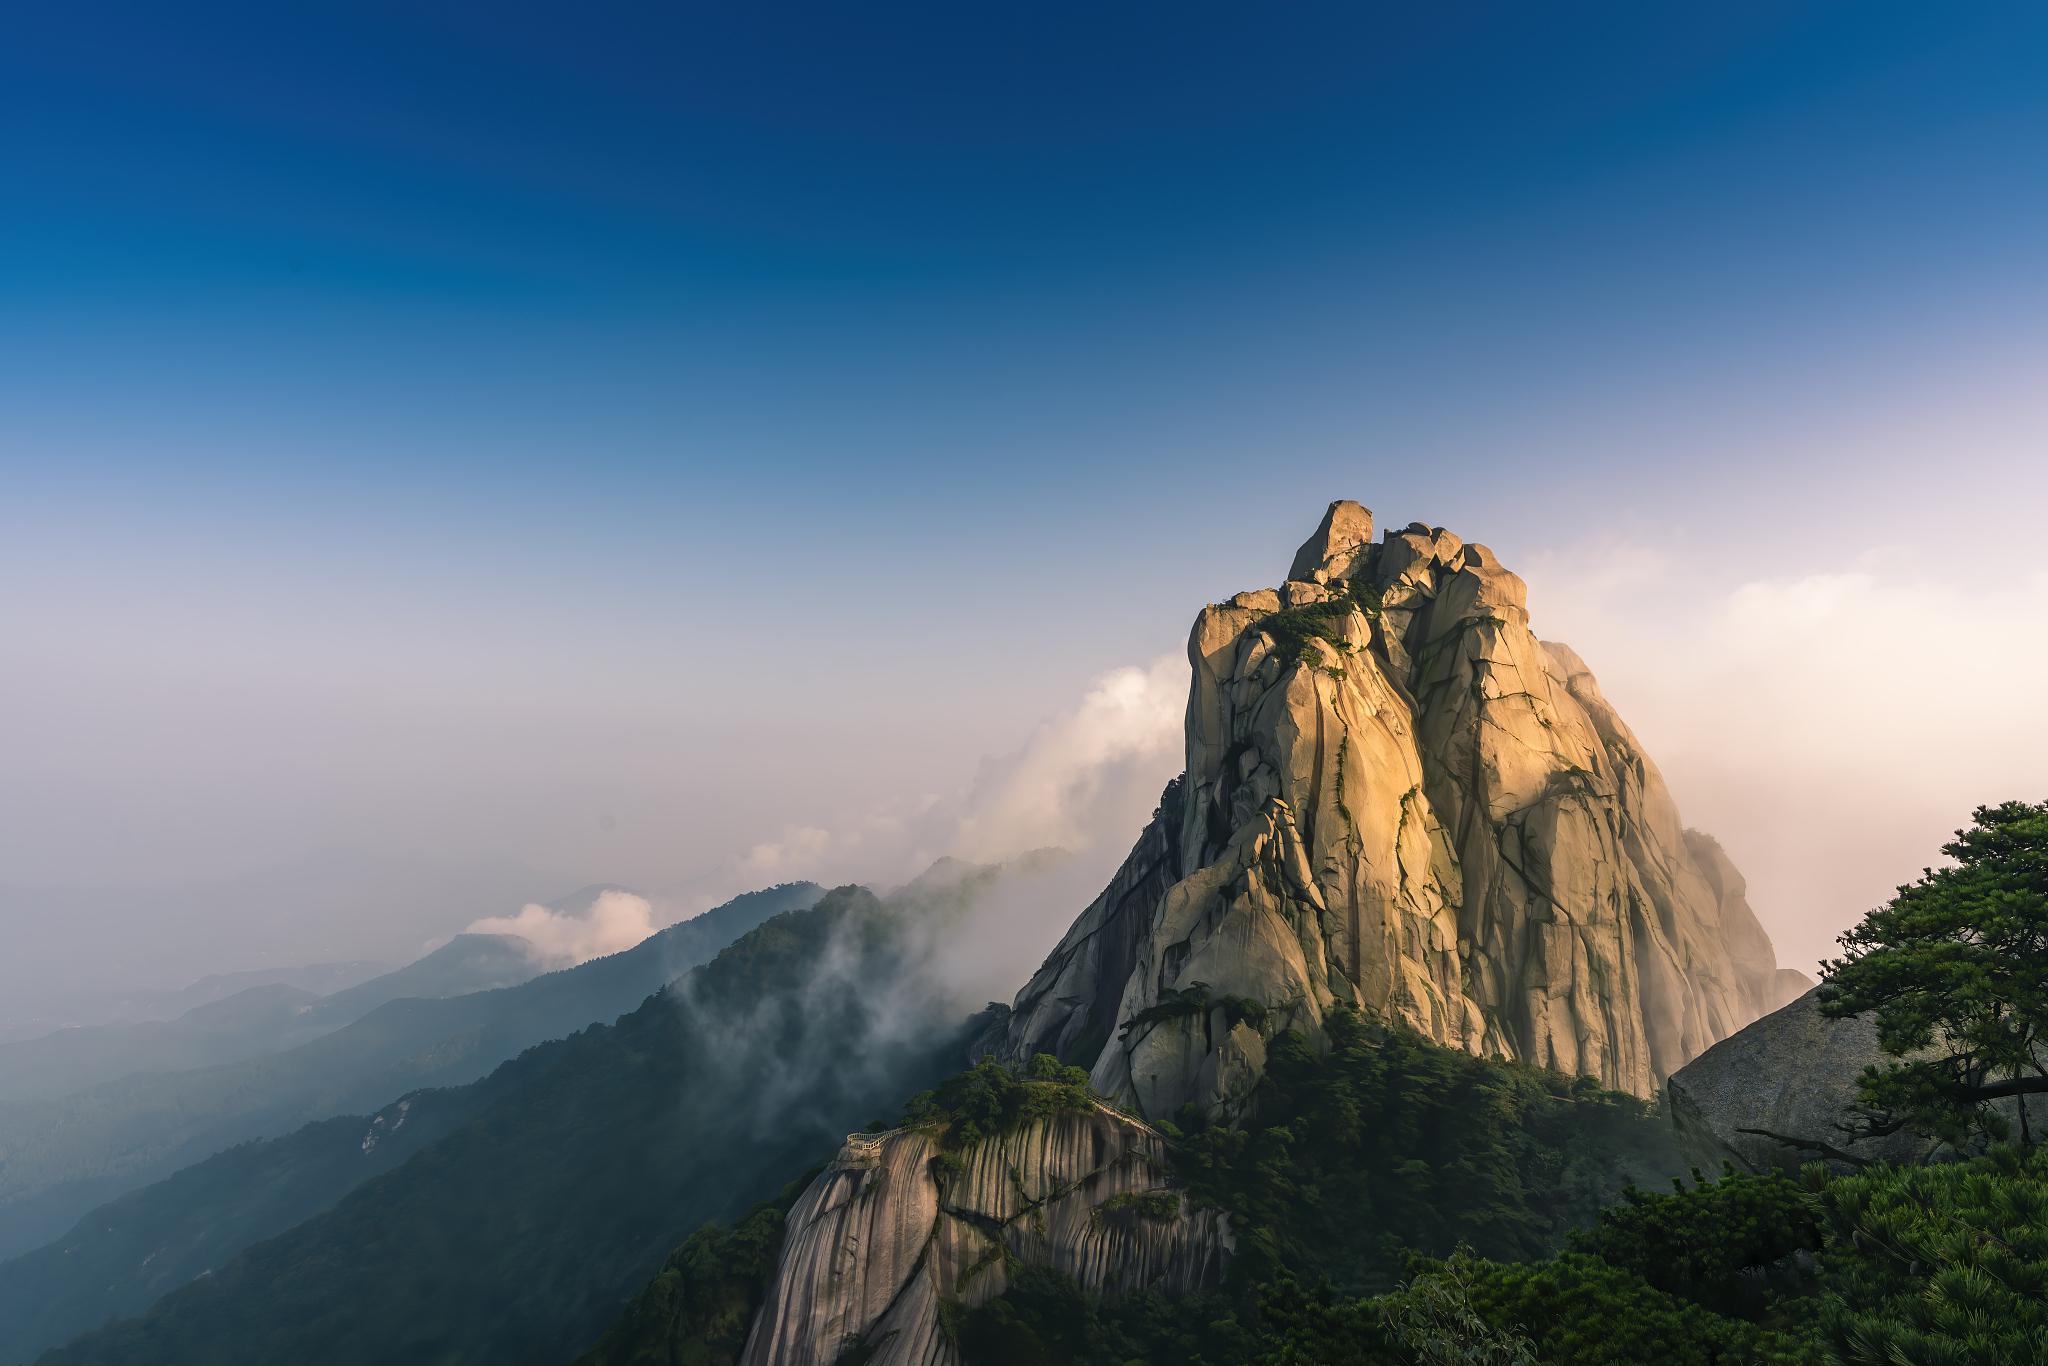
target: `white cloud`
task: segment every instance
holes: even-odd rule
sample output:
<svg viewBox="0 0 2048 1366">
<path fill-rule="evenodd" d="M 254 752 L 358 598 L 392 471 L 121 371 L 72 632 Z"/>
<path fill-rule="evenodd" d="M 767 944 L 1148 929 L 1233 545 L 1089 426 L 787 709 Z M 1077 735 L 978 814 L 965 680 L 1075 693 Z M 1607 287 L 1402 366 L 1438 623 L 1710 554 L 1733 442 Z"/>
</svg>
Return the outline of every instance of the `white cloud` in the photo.
<svg viewBox="0 0 2048 1366">
<path fill-rule="evenodd" d="M 1040 724 L 1020 749 L 998 760 L 986 761 L 962 808 L 950 841 L 950 853 L 991 862 L 1033 848 L 1055 846 L 1081 852 L 1107 840 L 1120 850 L 1137 833 L 1165 781 L 1180 769 L 1189 668 L 1184 658 L 1166 654 L 1144 667 L 1122 667 L 1100 677 L 1075 707 Z"/>
<path fill-rule="evenodd" d="M 1924 545 L 1873 550 L 1815 570 L 1731 563 L 1710 550 L 1688 556 L 1601 545 L 1532 565 L 1529 600 L 1539 633 L 1576 647 L 1666 775 L 1687 821 L 1718 835 L 1749 879 L 1752 899 L 1786 963 L 1809 970 L 1837 935 L 1937 858 L 1938 846 L 1980 803 L 2048 797 L 2048 723 L 2039 700 L 2048 670 L 2048 632 L 2043 626 L 2048 579 L 2011 546 L 1938 542 L 1950 555 Z M 1638 567 L 1626 575 L 1609 572 L 1617 554 Z"/>
<path fill-rule="evenodd" d="M 1167 781 L 1183 764 L 1182 731 L 1189 668 L 1182 656 L 1166 654 L 1143 666 L 1123 666 L 1100 675 L 1073 705 L 1041 721 L 1014 752 L 982 759 L 975 776 L 954 793 L 901 798 L 824 822 L 795 824 L 750 848 L 733 863 L 734 886 L 797 878 L 890 885 L 913 876 L 942 855 L 996 863 L 1037 848 L 1058 847 L 1083 856 L 1081 866 L 1107 873 L 1139 831 Z"/>
<path fill-rule="evenodd" d="M 647 938 L 656 929 L 653 909 L 646 897 L 609 888 L 596 896 L 582 911 L 559 911 L 537 904 L 526 904 L 516 915 L 481 918 L 471 922 L 463 932 L 514 935 L 526 940 L 537 963 L 552 971 L 630 948 Z"/>
<path fill-rule="evenodd" d="M 830 851 L 834 842 L 831 832 L 815 826 L 788 827 L 776 840 L 754 844 L 739 860 L 739 869 L 745 875 L 774 880 L 790 875 L 793 870 L 818 864 Z"/>
</svg>

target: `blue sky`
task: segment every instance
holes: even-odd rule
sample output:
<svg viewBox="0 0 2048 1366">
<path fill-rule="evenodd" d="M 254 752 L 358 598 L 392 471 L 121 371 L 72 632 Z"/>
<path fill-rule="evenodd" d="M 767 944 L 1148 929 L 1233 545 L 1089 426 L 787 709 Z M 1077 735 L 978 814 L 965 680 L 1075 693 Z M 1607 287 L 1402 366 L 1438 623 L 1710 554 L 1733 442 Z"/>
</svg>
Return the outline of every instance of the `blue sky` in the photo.
<svg viewBox="0 0 2048 1366">
<path fill-rule="evenodd" d="M 0 788 L 0 865 L 24 881 L 200 876 L 330 846 L 427 847 L 622 880 L 684 879 L 790 824 L 813 830 L 956 787 L 1111 670 L 1173 652 L 1198 602 L 1271 579 L 1331 496 L 1454 526 L 1557 580 L 1564 624 L 1608 638 L 1602 673 L 1666 764 L 1754 871 L 1796 859 L 1692 752 L 1766 765 L 1774 754 L 1707 733 L 1676 674 L 1745 584 L 1939 563 L 1969 542 L 1973 582 L 2023 584 L 2044 509 L 2042 372 L 2048 360 L 2048 11 L 2028 5 L 1425 6 L 1321 5 L 72 6 L 14 13 L 0 58 L 0 701 L 21 736 Z M 1595 589 L 1615 562 L 1662 576 L 1649 620 L 1700 622 L 1669 646 Z M 1962 815 L 1927 798 L 1885 836 L 1927 846 Z M 2006 779 L 1995 765 L 1957 768 L 1938 801 Z"/>
</svg>

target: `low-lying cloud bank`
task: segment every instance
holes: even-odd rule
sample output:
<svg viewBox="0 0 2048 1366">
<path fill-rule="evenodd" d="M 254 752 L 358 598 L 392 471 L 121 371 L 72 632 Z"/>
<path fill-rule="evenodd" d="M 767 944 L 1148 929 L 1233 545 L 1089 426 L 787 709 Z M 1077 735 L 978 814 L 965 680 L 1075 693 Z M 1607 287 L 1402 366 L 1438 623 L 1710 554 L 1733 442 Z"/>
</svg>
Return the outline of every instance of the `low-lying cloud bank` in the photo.
<svg viewBox="0 0 2048 1366">
<path fill-rule="evenodd" d="M 1101 674 L 1073 705 L 1041 721 L 1014 751 L 984 760 L 956 793 L 877 803 L 822 824 L 794 824 L 749 848 L 684 896 L 658 906 L 639 894 L 609 888 L 584 907 L 527 904 L 515 914 L 474 919 L 465 931 L 515 935 L 531 943 L 536 960 L 551 971 L 631 947 L 663 926 L 749 890 L 802 878 L 835 885 L 856 881 L 885 890 L 909 881 L 946 856 L 983 864 L 1004 863 L 1033 850 L 1060 849 L 1067 857 L 1033 863 L 1030 873 L 976 893 L 986 911 L 977 911 L 973 951 L 930 950 L 962 975 L 963 1000 L 987 989 L 1007 997 L 1107 877 L 1148 818 L 1166 781 L 1180 769 L 1188 665 L 1176 654 Z"/>
<path fill-rule="evenodd" d="M 1841 931 L 1938 858 L 1938 846 L 1978 803 L 2048 797 L 2048 724 L 2033 698 L 2048 673 L 2048 634 L 2041 627 L 2048 576 L 2011 555 L 1959 541 L 1946 559 L 1924 544 L 1873 551 L 1808 573 L 1735 572 L 1714 558 L 1632 544 L 1597 546 L 1528 565 L 1533 622 L 1540 635 L 1574 645 L 1664 772 L 1688 822 L 1717 836 L 1749 879 L 1751 896 L 1785 963 L 1810 972 Z"/>
<path fill-rule="evenodd" d="M 983 760 L 974 778 L 959 792 L 847 815 L 828 824 L 797 824 L 747 850 L 734 864 L 734 880 L 756 884 L 798 877 L 892 885 L 913 876 L 941 856 L 999 863 L 1031 849 L 1061 848 L 1105 878 L 1138 834 L 1166 781 L 1182 768 L 1188 665 L 1178 654 L 1105 672 L 1071 707 L 1041 721 L 1016 751 Z"/>
<path fill-rule="evenodd" d="M 513 935 L 525 940 L 535 961 L 545 970 L 557 970 L 627 949 L 642 942 L 658 928 L 652 904 L 643 896 L 617 889 L 604 889 L 580 909 L 564 909 L 529 903 L 514 915 L 478 918 L 465 927 L 465 933 Z"/>
</svg>

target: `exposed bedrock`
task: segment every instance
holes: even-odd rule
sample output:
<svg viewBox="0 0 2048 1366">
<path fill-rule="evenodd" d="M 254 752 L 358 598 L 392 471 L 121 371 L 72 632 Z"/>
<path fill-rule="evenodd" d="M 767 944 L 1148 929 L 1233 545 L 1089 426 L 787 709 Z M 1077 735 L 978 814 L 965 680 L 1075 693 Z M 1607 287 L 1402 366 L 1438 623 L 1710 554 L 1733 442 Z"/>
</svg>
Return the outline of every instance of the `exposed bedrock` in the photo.
<svg viewBox="0 0 2048 1366">
<path fill-rule="evenodd" d="M 1531 633 L 1524 584 L 1485 547 L 1417 522 L 1374 541 L 1369 511 L 1339 501 L 1296 555 L 1287 582 L 1204 608 L 1191 630 L 1185 776 L 1114 878 L 1020 994 L 998 1053 L 1019 1065 L 1041 1050 L 1089 1067 L 1102 1094 L 1155 1119 L 1188 1104 L 1231 1111 L 1257 1082 L 1267 1039 L 1289 1026 L 1315 1033 L 1335 1003 L 1356 1003 L 1451 1047 L 1549 1066 L 1646 1097 L 1687 1060 L 1786 999 L 1788 991 L 1738 873 L 1712 839 L 1686 829 L 1658 771 L 1574 651 Z"/>
<path fill-rule="evenodd" d="M 974 1306 L 1002 1293 L 1017 1265 L 1050 1266 L 1091 1292 L 1113 1294 L 1145 1289 L 1182 1293 L 1212 1286 L 1220 1276 L 1228 1242 L 1214 1211 L 1192 1211 L 1178 1193 L 1167 1190 L 1162 1139 L 1147 1126 L 1102 1106 L 1031 1122 L 1014 1133 L 985 1139 L 936 1164 L 942 1135 L 934 1128 L 853 1135 L 791 1210 L 777 1271 L 751 1332 L 743 1361 L 748 1366 L 829 1366 L 851 1351 L 873 1366 L 951 1366 L 958 1358 L 941 1326 L 941 1304 Z"/>
</svg>

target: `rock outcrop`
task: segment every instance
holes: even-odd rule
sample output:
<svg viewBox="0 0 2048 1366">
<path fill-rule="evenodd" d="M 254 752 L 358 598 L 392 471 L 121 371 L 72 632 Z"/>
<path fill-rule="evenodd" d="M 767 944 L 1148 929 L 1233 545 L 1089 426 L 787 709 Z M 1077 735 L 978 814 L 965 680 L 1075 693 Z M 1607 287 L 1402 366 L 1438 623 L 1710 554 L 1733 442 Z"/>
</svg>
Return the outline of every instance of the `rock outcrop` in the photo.
<svg viewBox="0 0 2048 1366">
<path fill-rule="evenodd" d="M 1666 1084 L 1667 1105 L 1689 1157 L 1709 1171 L 1728 1159 L 1747 1170 L 1792 1169 L 1821 1158 L 1821 1152 L 1782 1140 L 1828 1144 L 1868 1160 L 1911 1161 L 1927 1149 L 1927 1139 L 1903 1132 L 1874 1140 L 1852 1141 L 1844 1126 L 1851 1117 L 1861 1071 L 1886 1060 L 1871 1017 L 1831 1019 L 1820 1014 L 1816 988 L 1719 1042 L 1673 1074 Z"/>
<path fill-rule="evenodd" d="M 1819 1009 L 1819 988 L 1813 988 L 1713 1046 L 1670 1076 L 1665 1089 L 1667 1106 L 1685 1150 L 1695 1163 L 1710 1171 L 1726 1159 L 1747 1170 L 1793 1169 L 1817 1160 L 1843 1170 L 1862 1162 L 1914 1163 L 1933 1154 L 1955 1155 L 1929 1134 L 1909 1128 L 1874 1137 L 1857 1136 L 1858 1080 L 1866 1068 L 1895 1061 L 1880 1046 L 1874 1015 L 1828 1018 Z M 2010 1128 L 2018 1126 L 2018 1105 L 2009 1099 L 1995 1104 Z"/>
<path fill-rule="evenodd" d="M 852 1136 L 790 1211 L 778 1268 L 746 1344 L 744 1366 L 830 1366 L 851 1351 L 873 1366 L 948 1366 L 959 1359 L 941 1326 L 942 1304 L 976 1306 L 1001 1293 L 1017 1264 L 1055 1267 L 1092 1293 L 1120 1293 L 1142 1288 L 1178 1293 L 1207 1288 L 1220 1276 L 1227 1240 L 1214 1211 L 1192 1211 L 1181 1195 L 1167 1189 L 1162 1139 L 1150 1128 L 1105 1106 L 1029 1122 L 1016 1132 L 979 1141 L 940 1163 L 940 1131 L 926 1127 Z"/>
<path fill-rule="evenodd" d="M 1286 583 L 1204 608 L 1191 631 L 1185 774 L 1114 878 L 1020 994 L 998 1054 L 1017 1064 L 1042 1051 L 1088 1067 L 1100 1093 L 1155 1119 L 1189 1103 L 1230 1112 L 1261 1074 L 1266 1038 L 1289 1026 L 1313 1033 L 1338 1003 L 1359 1004 L 1447 1046 L 1549 1066 L 1648 1097 L 1677 1067 L 1783 1000 L 1784 983 L 1735 870 L 1713 840 L 1685 829 L 1659 773 L 1576 654 L 1530 632 L 1524 584 L 1485 547 L 1417 522 L 1373 542 L 1371 513 L 1339 501 L 1295 558 Z"/>
</svg>

